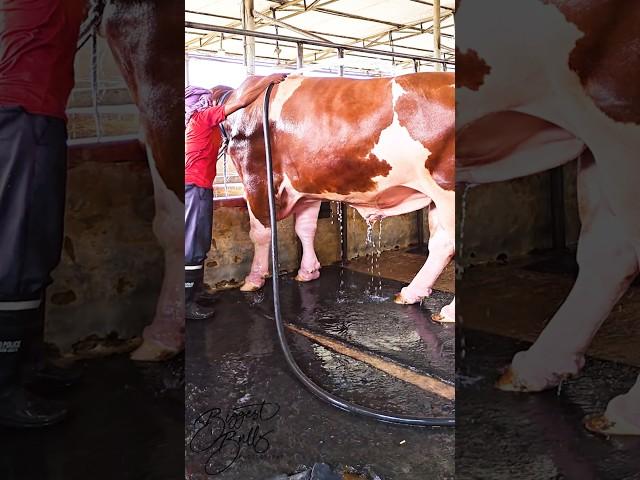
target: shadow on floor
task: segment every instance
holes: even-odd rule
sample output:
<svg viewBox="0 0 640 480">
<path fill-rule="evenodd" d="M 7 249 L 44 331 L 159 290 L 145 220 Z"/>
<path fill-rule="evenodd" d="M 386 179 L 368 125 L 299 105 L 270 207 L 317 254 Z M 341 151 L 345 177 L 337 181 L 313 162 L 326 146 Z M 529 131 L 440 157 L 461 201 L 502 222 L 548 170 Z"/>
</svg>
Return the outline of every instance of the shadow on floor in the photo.
<svg viewBox="0 0 640 480">
<path fill-rule="evenodd" d="M 84 381 L 66 392 L 59 392 L 53 397 L 68 403 L 73 415 L 65 423 L 46 429 L 30 431 L 0 429 L 0 479 L 6 480 L 175 480 L 182 477 L 184 470 L 183 444 L 184 414 L 184 356 L 163 364 L 135 364 L 124 356 L 84 361 Z"/>
<path fill-rule="evenodd" d="M 640 438 L 622 437 L 608 439 L 591 434 L 582 427 L 582 419 L 588 414 L 601 412 L 612 397 L 625 392 L 632 386 L 638 374 L 638 368 L 590 358 L 580 377 L 563 383 L 562 388 L 535 394 L 510 393 L 497 390 L 493 386 L 501 368 L 508 364 L 515 352 L 528 348 L 529 344 L 491 334 L 465 329 L 459 343 L 465 345 L 464 355 L 458 355 L 457 396 L 457 415 L 460 420 L 456 428 L 456 479 L 477 479 L 542 480 L 561 479 L 608 480 L 637 479 L 640 471 Z"/>
</svg>

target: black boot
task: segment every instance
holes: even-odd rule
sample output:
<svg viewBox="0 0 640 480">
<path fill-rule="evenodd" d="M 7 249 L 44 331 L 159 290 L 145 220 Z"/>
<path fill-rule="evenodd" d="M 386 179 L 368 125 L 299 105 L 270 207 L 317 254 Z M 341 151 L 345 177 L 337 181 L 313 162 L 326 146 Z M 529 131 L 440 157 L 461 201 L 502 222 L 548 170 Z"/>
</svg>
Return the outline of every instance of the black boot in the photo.
<svg viewBox="0 0 640 480">
<path fill-rule="evenodd" d="M 33 340 L 30 342 L 31 348 L 26 353 L 26 357 L 24 375 L 24 381 L 27 386 L 32 389 L 39 392 L 45 392 L 49 390 L 55 390 L 66 387 L 70 387 L 80 382 L 82 378 L 82 370 L 76 366 L 72 365 L 64 367 L 55 363 L 55 361 L 48 358 L 45 353 L 44 335 L 45 325 L 45 295 L 43 295 L 42 302 L 38 310 L 37 323 L 34 323 L 33 330 L 30 334 Z"/>
<path fill-rule="evenodd" d="M 47 401 L 31 393 L 22 386 L 22 371 L 24 367 L 26 353 L 30 348 L 31 335 L 38 323 L 37 308 L 28 310 L 10 310 L 6 309 L 0 311 L 0 425 L 19 428 L 34 428 L 52 425 L 61 422 L 67 415 L 67 409 L 57 402 Z M 8 303 L 4 302 L 0 306 L 7 307 Z"/>
<path fill-rule="evenodd" d="M 198 293 L 197 291 L 195 301 L 199 304 L 207 307 L 211 307 L 218 302 L 218 294 L 207 291 L 203 286 Z"/>
<path fill-rule="evenodd" d="M 185 313 L 186 320 L 203 320 L 211 318 L 214 316 L 215 310 L 209 307 L 200 305 L 196 300 L 202 289 L 204 274 L 204 268 L 199 268 L 194 270 L 190 269 L 185 269 L 185 300 L 186 304 Z"/>
</svg>

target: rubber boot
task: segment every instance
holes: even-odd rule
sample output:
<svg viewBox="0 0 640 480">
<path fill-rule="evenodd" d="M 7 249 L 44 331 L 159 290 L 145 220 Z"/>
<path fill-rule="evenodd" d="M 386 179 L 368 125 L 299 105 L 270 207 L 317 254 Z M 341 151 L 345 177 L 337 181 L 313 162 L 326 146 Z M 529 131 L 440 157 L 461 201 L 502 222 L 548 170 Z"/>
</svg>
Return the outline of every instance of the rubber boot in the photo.
<svg viewBox="0 0 640 480">
<path fill-rule="evenodd" d="M 185 316 L 187 320 L 203 320 L 211 318 L 214 316 L 215 310 L 198 304 L 196 299 L 202 288 L 204 276 L 204 268 L 201 268 L 193 270 L 185 269 Z"/>
<path fill-rule="evenodd" d="M 82 370 L 75 366 L 64 367 L 57 365 L 51 360 L 46 358 L 45 351 L 44 334 L 46 313 L 45 295 L 43 295 L 43 299 L 37 311 L 37 322 L 34 323 L 33 330 L 30 334 L 32 338 L 29 351 L 25 352 L 26 356 L 24 374 L 24 382 L 29 388 L 39 392 L 45 392 L 51 389 L 55 390 L 66 387 L 70 387 L 80 382 L 82 378 Z"/>
<path fill-rule="evenodd" d="M 67 409 L 59 403 L 45 400 L 33 394 L 22 385 L 22 373 L 26 358 L 26 353 L 31 347 L 32 335 L 38 323 L 38 315 L 37 308 L 27 310 L 0 310 L 0 425 L 7 427 L 24 428 L 35 428 L 53 425 L 62 421 L 67 415 Z"/>
</svg>

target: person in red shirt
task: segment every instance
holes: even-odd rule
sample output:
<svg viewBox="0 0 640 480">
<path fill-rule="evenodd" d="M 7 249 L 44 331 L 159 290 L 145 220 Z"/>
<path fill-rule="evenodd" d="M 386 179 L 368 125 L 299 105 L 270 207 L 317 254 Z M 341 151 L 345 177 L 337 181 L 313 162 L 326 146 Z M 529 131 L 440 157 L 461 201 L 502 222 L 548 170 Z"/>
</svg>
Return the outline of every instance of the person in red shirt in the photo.
<svg viewBox="0 0 640 480">
<path fill-rule="evenodd" d="M 232 95 L 224 105 L 212 105 L 211 95 L 209 91 L 195 87 L 187 87 L 185 94 L 186 113 L 185 118 L 185 283 L 186 319 L 195 320 L 211 318 L 214 313 L 213 309 L 198 303 L 197 298 L 202 290 L 204 274 L 204 263 L 212 241 L 213 205 L 213 182 L 216 175 L 217 154 L 222 142 L 219 126 L 228 116 L 256 100 L 270 83 L 279 83 L 286 78 L 287 74 L 277 73 L 263 78 L 260 82 L 237 95 Z"/>
<path fill-rule="evenodd" d="M 80 26 L 85 13 L 85 0 L 0 0 L 0 174 L 0 425 L 16 427 L 39 427 L 54 424 L 65 418 L 67 411 L 63 406 L 34 395 L 26 386 L 45 379 L 67 384 L 75 376 L 44 362 L 43 350 L 45 289 L 52 282 L 50 274 L 59 262 L 62 248 L 66 181 L 66 122 L 65 109 L 74 81 L 73 66 Z"/>
</svg>

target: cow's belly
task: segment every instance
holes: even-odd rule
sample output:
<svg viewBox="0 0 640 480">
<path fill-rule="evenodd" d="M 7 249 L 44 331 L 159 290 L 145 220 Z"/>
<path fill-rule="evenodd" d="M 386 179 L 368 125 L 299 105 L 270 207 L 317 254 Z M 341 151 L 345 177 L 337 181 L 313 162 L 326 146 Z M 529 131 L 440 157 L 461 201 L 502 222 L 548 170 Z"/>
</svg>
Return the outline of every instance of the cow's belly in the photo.
<svg viewBox="0 0 640 480">
<path fill-rule="evenodd" d="M 376 220 L 392 216 L 400 215 L 421 209 L 425 207 L 431 202 L 431 198 L 419 191 L 409 186 L 400 185 L 386 188 L 373 194 L 369 193 L 356 193 L 346 196 L 340 200 L 355 208 L 366 220 Z"/>
<path fill-rule="evenodd" d="M 518 112 L 507 111 L 493 113 L 475 121 L 459 130 L 457 137 L 457 181 L 474 184 L 508 180 L 544 171 L 561 165 L 576 158 L 584 148 L 584 143 L 568 131 L 542 119 Z"/>
<path fill-rule="evenodd" d="M 431 198 L 410 185 L 383 186 L 378 190 L 370 192 L 356 192 L 346 195 L 328 192 L 323 194 L 299 192 L 294 189 L 286 178 L 280 189 L 279 202 L 279 219 L 285 218 L 291 214 L 298 203 L 310 200 L 326 200 L 343 202 L 353 207 L 366 219 L 376 220 L 387 217 L 405 214 L 426 207 L 431 202 Z"/>
</svg>

